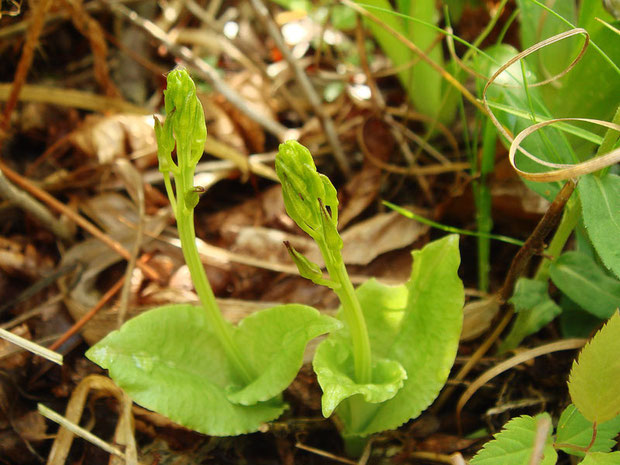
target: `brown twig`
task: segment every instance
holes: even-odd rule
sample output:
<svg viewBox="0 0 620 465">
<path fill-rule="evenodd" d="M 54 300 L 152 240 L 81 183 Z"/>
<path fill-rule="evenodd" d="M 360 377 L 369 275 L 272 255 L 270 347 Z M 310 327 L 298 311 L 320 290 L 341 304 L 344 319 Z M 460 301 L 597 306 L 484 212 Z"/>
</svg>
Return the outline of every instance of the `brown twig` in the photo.
<svg viewBox="0 0 620 465">
<path fill-rule="evenodd" d="M 114 251 L 129 261 L 131 254 L 119 242 L 113 239 L 76 212 L 68 207 L 48 193 L 33 184 L 11 169 L 0 159 L 0 169 L 9 180 L 60 213 L 65 215 L 92 235 L 96 237 Z M 157 272 L 147 264 L 143 263 L 138 265 L 150 279 L 159 280 L 159 276 Z"/>
<path fill-rule="evenodd" d="M 72 337 L 72 336 L 78 332 L 102 309 L 105 304 L 109 302 L 122 287 L 126 277 L 123 276 L 106 292 L 92 309 L 86 313 L 67 331 L 57 340 L 49 346 L 49 350 L 56 350 Z"/>
<path fill-rule="evenodd" d="M 564 208 L 575 188 L 576 184 L 575 180 L 569 180 L 558 193 L 546 212 L 524 244 L 517 253 L 513 259 L 503 285 L 498 294 L 501 303 L 506 302 L 513 292 L 516 281 L 520 277 L 532 256 L 542 250 L 544 245 L 544 241 L 547 236 L 559 222 Z"/>
<path fill-rule="evenodd" d="M 301 87 L 301 88 L 322 124 L 327 139 L 332 149 L 337 162 L 340 168 L 345 175 L 350 175 L 350 165 L 345 155 L 337 135 L 333 122 L 327 113 L 323 110 L 320 99 L 304 70 L 300 65 L 298 60 L 293 57 L 282 36 L 278 27 L 272 19 L 268 10 L 262 0 L 249 0 L 254 10 L 272 38 L 285 59 L 294 72 Z"/>
<path fill-rule="evenodd" d="M 5 107 L 2 121 L 0 121 L 0 133 L 7 131 L 10 125 L 10 116 L 17 103 L 21 89 L 24 84 L 34 56 L 34 51 L 43 27 L 46 13 L 53 0 L 40 0 L 33 9 L 32 20 L 28 30 L 20 59 L 18 64 L 10 94 Z"/>
<path fill-rule="evenodd" d="M 221 79 L 216 70 L 203 60 L 195 56 L 189 48 L 175 44 L 169 38 L 165 31 L 152 22 L 143 18 L 122 4 L 106 0 L 102 0 L 116 16 L 125 18 L 163 44 L 171 54 L 187 62 L 201 78 L 207 81 L 233 105 L 239 109 L 246 116 L 260 125 L 266 130 L 276 136 L 281 142 L 289 138 L 295 138 L 296 133 L 290 130 L 276 121 L 270 119 L 259 113 L 247 104 L 243 97 L 230 87 Z"/>
</svg>

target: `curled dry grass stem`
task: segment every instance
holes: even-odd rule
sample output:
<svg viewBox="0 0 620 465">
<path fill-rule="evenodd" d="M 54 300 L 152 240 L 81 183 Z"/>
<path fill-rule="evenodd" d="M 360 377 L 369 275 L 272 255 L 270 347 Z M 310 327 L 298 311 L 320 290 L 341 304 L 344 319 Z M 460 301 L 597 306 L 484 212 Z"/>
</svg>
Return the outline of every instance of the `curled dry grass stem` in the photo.
<svg viewBox="0 0 620 465">
<path fill-rule="evenodd" d="M 485 372 L 472 382 L 459 399 L 456 409 L 456 414 L 457 422 L 460 427 L 462 409 L 468 401 L 476 392 L 481 387 L 492 379 L 504 372 L 534 358 L 547 354 L 559 351 L 580 349 L 586 343 L 587 339 L 576 338 L 559 341 L 543 345 L 520 353 L 498 364 Z"/>
<path fill-rule="evenodd" d="M 485 108 L 495 127 L 511 144 L 509 152 L 509 159 L 511 164 L 521 177 L 536 182 L 545 182 L 560 181 L 574 178 L 603 169 L 620 161 L 620 148 L 598 157 L 576 164 L 560 164 L 548 162 L 537 157 L 520 146 L 526 137 L 543 127 L 559 122 L 576 121 L 587 122 L 600 125 L 609 129 L 620 131 L 620 125 L 605 121 L 587 118 L 557 118 L 537 123 L 520 132 L 517 136 L 513 137 L 507 129 L 503 127 L 491 110 L 487 97 L 487 91 L 497 78 L 513 64 L 540 50 L 545 47 L 576 35 L 585 35 L 585 41 L 579 53 L 567 67 L 559 73 L 552 77 L 539 82 L 528 84 L 530 88 L 544 85 L 561 78 L 574 68 L 584 55 L 590 41 L 589 33 L 583 28 L 576 28 L 551 37 L 538 43 L 516 55 L 501 66 L 488 80 L 483 90 L 482 97 Z M 555 169 L 553 171 L 542 173 L 532 173 L 521 170 L 516 166 L 515 158 L 517 150 L 538 164 Z"/>
</svg>

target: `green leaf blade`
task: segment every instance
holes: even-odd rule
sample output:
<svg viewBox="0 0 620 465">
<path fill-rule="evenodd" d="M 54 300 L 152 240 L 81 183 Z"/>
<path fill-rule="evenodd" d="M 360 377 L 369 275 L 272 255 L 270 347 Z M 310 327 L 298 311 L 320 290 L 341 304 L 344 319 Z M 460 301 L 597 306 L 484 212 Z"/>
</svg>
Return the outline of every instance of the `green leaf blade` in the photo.
<svg viewBox="0 0 620 465">
<path fill-rule="evenodd" d="M 420 251 L 414 252 L 414 263 L 411 278 L 404 286 L 385 286 L 371 279 L 356 290 L 367 324 L 374 358 L 398 362 L 407 373 L 402 386 L 394 396 L 380 403 L 369 403 L 360 395 L 353 395 L 343 400 L 336 410 L 345 427 L 344 435 L 353 436 L 366 436 L 373 433 L 397 427 L 417 416 L 432 403 L 445 383 L 455 357 L 462 325 L 462 312 L 464 300 L 463 286 L 457 274 L 460 261 L 457 236 L 452 235 L 427 245 Z M 315 360 L 315 371 L 320 372 L 329 363 L 328 368 L 338 375 L 352 377 L 351 368 L 347 372 L 346 353 L 334 349 L 332 358 L 325 357 L 318 351 Z M 328 340 L 342 339 L 342 347 L 350 346 L 346 331 L 342 330 L 332 334 Z M 332 389 L 321 383 L 324 391 Z M 322 352 L 325 341 L 319 348 Z M 337 390 L 339 385 L 335 385 L 332 390 Z M 330 402 L 328 410 L 334 407 Z"/>
<path fill-rule="evenodd" d="M 602 329 L 586 345 L 573 365 L 570 375 L 568 386 L 572 401 L 587 420 L 599 424 L 607 421 L 620 414 L 620 356 L 620 315 L 617 311 Z"/>
<path fill-rule="evenodd" d="M 620 278 L 620 247 L 618 247 L 618 238 L 620 238 L 620 176 L 610 174 L 600 177 L 593 174 L 582 176 L 577 187 L 581 200 L 584 222 L 590 239 L 602 261 L 616 276 Z"/>
<path fill-rule="evenodd" d="M 278 400 L 248 406 L 234 404 L 227 399 L 227 386 L 239 382 L 229 364 L 225 355 L 208 326 L 202 309 L 189 305 L 170 305 L 151 310 L 129 321 L 118 331 L 113 332 L 86 352 L 87 357 L 109 371 L 111 378 L 140 405 L 163 414 L 174 421 L 202 433 L 221 436 L 235 435 L 256 431 L 264 423 L 279 417 L 286 407 Z"/>
<path fill-rule="evenodd" d="M 586 454 L 586 456 L 580 465 L 616 465 L 620 464 L 620 451 L 616 451 L 611 453 L 595 452 Z"/>
<path fill-rule="evenodd" d="M 236 342 L 259 375 L 253 382 L 228 396 L 232 402 L 248 405 L 268 400 L 282 392 L 292 382 L 302 365 L 304 352 L 308 342 L 318 336 L 335 330 L 341 327 L 341 323 L 335 319 L 321 314 L 315 309 L 304 305 L 290 304 L 270 308 L 253 314 L 241 321 L 234 334 Z"/>
<path fill-rule="evenodd" d="M 596 440 L 590 445 L 593 434 L 593 423 L 586 419 L 572 403 L 565 409 L 560 417 L 557 428 L 557 437 L 556 442 L 561 450 L 570 454 L 583 457 L 585 453 L 573 447 L 564 447 L 564 445 L 572 445 L 584 449 L 590 446 L 589 452 L 609 452 L 614 447 L 616 443 L 614 439 L 620 432 L 620 415 L 614 418 L 597 426 L 596 433 Z"/>
<path fill-rule="evenodd" d="M 208 325 L 204 309 L 186 304 L 162 306 L 148 311 L 129 321 L 118 331 L 112 332 L 87 352 L 87 357 L 108 370 L 112 379 L 140 405 L 156 411 L 185 426 L 206 434 L 222 436 L 235 435 L 257 431 L 262 424 L 279 417 L 286 407 L 278 396 L 294 379 L 302 363 L 305 346 L 310 339 L 341 326 L 337 320 L 322 315 L 314 309 L 300 305 L 284 305 L 258 312 L 241 321 L 238 327 L 232 329 L 233 337 L 256 368 L 259 376 L 246 386 L 231 365 L 225 352 Z"/>
<path fill-rule="evenodd" d="M 615 310 L 620 306 L 620 281 L 607 275 L 591 257 L 582 253 L 571 251 L 563 254 L 551 264 L 550 275 L 555 285 L 567 296 L 582 308 L 598 318 L 605 319 L 610 318 Z"/>
<path fill-rule="evenodd" d="M 489 441 L 470 461 L 471 465 L 524 465 L 530 463 L 530 458 L 533 452 L 533 448 L 536 438 L 537 423 L 544 418 L 551 422 L 550 414 L 544 413 L 533 417 L 525 415 L 510 420 L 501 432 L 495 435 L 493 440 Z M 551 430 L 547 436 L 542 459 L 539 465 L 552 465 L 556 463 L 557 454 L 552 445 Z"/>
</svg>

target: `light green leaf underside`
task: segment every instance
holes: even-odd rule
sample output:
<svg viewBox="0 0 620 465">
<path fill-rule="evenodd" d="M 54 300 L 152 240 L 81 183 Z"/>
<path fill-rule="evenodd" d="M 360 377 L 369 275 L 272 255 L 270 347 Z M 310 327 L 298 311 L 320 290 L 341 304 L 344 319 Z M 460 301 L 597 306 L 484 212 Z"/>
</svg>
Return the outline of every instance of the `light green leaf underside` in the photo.
<svg viewBox="0 0 620 465">
<path fill-rule="evenodd" d="M 533 417 L 525 415 L 512 419 L 505 425 L 503 430 L 499 433 L 481 449 L 471 461 L 471 465 L 529 465 L 536 437 L 536 432 L 538 421 L 543 418 L 551 420 L 547 412 Z M 548 434 L 542 460 L 539 465 L 552 465 L 556 463 L 557 454 L 552 445 L 552 436 Z"/>
<path fill-rule="evenodd" d="M 291 304 L 275 307 L 254 313 L 240 322 L 235 332 L 235 340 L 259 376 L 255 381 L 242 389 L 228 396 L 232 402 L 248 405 L 267 400 L 279 394 L 290 384 L 301 367 L 305 348 L 308 342 L 318 336 L 340 328 L 341 324 L 338 320 L 321 314 L 313 308 L 301 305 Z"/>
<path fill-rule="evenodd" d="M 582 253 L 571 251 L 561 255 L 550 267 L 550 276 L 556 286 L 567 296 L 585 310 L 597 317 L 603 319 L 609 318 L 620 305 L 620 281 L 606 274 L 592 258 Z"/>
<path fill-rule="evenodd" d="M 620 278 L 620 250 L 618 246 L 620 235 L 620 176 L 610 174 L 600 177 L 593 174 L 582 176 L 577 187 L 581 200 L 584 223 L 591 241 L 602 261 L 616 276 Z"/>
<path fill-rule="evenodd" d="M 580 465 L 616 465 L 620 464 L 620 451 L 614 451 L 616 452 L 606 453 L 600 452 L 588 453 L 582 462 L 580 462 Z"/>
<path fill-rule="evenodd" d="M 322 412 L 325 417 L 329 417 L 335 409 L 343 400 L 358 394 L 362 396 L 365 402 L 374 404 L 386 401 L 394 396 L 402 386 L 407 375 L 403 367 L 397 362 L 393 360 L 374 360 L 372 370 L 373 382 L 366 384 L 358 384 L 353 379 L 353 373 L 350 369 L 353 365 L 353 359 L 350 346 L 344 338 L 330 338 L 321 343 L 315 355 L 315 370 L 321 386 L 323 387 Z"/>
<path fill-rule="evenodd" d="M 345 427 L 344 435 L 362 436 L 397 427 L 417 416 L 432 403 L 445 383 L 455 357 L 462 325 L 462 311 L 464 299 L 463 285 L 457 274 L 460 258 L 458 247 L 458 236 L 452 235 L 429 244 L 421 250 L 413 253 L 414 261 L 411 279 L 403 286 L 391 287 L 369 280 L 356 290 L 367 322 L 373 355 L 378 360 L 389 360 L 399 363 L 405 369 L 407 377 L 401 389 L 390 399 L 378 404 L 365 402 L 361 396 L 356 395 L 343 401 L 336 410 Z M 328 357 L 318 357 L 318 352 L 314 364 L 317 373 L 329 370 L 342 376 L 351 376 L 351 369 L 346 371 L 338 366 L 338 361 Z M 343 346 L 350 346 L 347 330 L 341 330 L 330 335 L 329 340 L 342 341 Z M 324 392 L 332 392 L 334 388 L 318 377 Z"/>
<path fill-rule="evenodd" d="M 578 358 L 573 364 L 568 385 L 571 398 L 575 405 L 587 420 L 598 424 L 608 421 L 620 414 L 620 351 L 620 315 L 617 311 L 601 330 L 597 332 L 591 340 L 583 349 Z"/>
<path fill-rule="evenodd" d="M 290 305 L 263 310 L 260 316 L 253 315 L 245 328 L 243 321 L 238 329 L 233 329 L 233 337 L 244 344 L 239 347 L 245 356 L 254 357 L 261 369 L 259 378 L 245 390 L 240 391 L 241 382 L 232 369 L 224 352 L 206 321 L 205 312 L 202 308 L 184 304 L 159 307 L 149 311 L 125 323 L 119 331 L 114 331 L 87 352 L 86 356 L 108 370 L 112 379 L 140 405 L 156 411 L 189 428 L 206 434 L 222 436 L 234 435 L 256 431 L 264 423 L 279 417 L 286 407 L 280 398 L 269 399 L 287 387 L 299 369 L 303 352 L 302 344 L 296 344 L 293 351 L 277 345 L 288 342 L 284 329 L 296 330 L 292 321 L 313 328 L 307 331 L 301 330 L 305 337 L 316 334 L 318 324 L 325 323 L 324 329 L 337 327 L 337 323 L 319 314 L 316 310 L 299 305 Z M 243 399 L 266 399 L 249 406 L 231 402 L 231 392 Z M 253 330 L 257 332 L 253 344 L 246 343 Z M 262 341 L 262 354 L 256 354 L 256 347 Z M 268 361 L 276 363 L 279 371 L 274 371 Z M 271 340 L 268 336 L 281 337 L 280 341 Z"/>
<path fill-rule="evenodd" d="M 587 420 L 572 403 L 563 412 L 558 422 L 556 444 L 568 444 L 583 448 L 589 447 L 593 433 L 593 423 Z M 597 425 L 596 438 L 589 450 L 591 452 L 609 452 L 614 447 L 616 443 L 614 439 L 620 431 L 620 415 L 608 421 Z M 560 449 L 568 453 L 582 457 L 586 454 L 571 447 L 560 447 Z"/>
</svg>

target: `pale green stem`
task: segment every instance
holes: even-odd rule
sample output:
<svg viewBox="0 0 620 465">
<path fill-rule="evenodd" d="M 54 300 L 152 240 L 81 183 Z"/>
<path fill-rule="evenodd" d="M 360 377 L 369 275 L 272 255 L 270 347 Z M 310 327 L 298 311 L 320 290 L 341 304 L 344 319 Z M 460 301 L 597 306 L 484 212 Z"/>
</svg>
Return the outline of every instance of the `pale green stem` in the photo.
<svg viewBox="0 0 620 465">
<path fill-rule="evenodd" d="M 189 209 L 185 204 L 185 193 L 193 188 L 193 169 L 181 174 L 177 179 L 177 205 L 176 209 L 177 225 L 183 253 L 187 265 L 196 291 L 203 307 L 206 311 L 208 320 L 211 325 L 229 360 L 241 376 L 246 384 L 250 383 L 255 377 L 253 371 L 241 354 L 232 337 L 231 327 L 224 319 L 217 304 L 215 297 L 206 275 L 196 244 L 193 209 Z"/>
<path fill-rule="evenodd" d="M 549 279 L 549 269 L 552 262 L 558 258 L 571 235 L 579 220 L 581 211 L 580 203 L 578 199 L 567 204 L 565 208 L 560 222 L 548 247 L 544 253 L 551 258 L 544 258 L 541 262 L 535 274 L 534 279 L 545 282 Z"/>
<path fill-rule="evenodd" d="M 170 173 L 168 172 L 164 172 L 163 174 L 164 178 L 164 182 L 166 191 L 172 208 L 173 213 L 176 219 L 176 201 L 170 178 Z"/>
<path fill-rule="evenodd" d="M 334 289 L 340 300 L 342 306 L 344 317 L 348 326 L 352 340 L 355 375 L 355 380 L 360 384 L 369 384 L 372 380 L 372 362 L 370 342 L 367 328 L 364 316 L 361 307 L 341 256 L 340 251 L 331 252 L 324 243 L 317 241 L 320 249 L 325 261 L 327 269 L 332 280 L 340 284 L 340 286 Z"/>
</svg>

